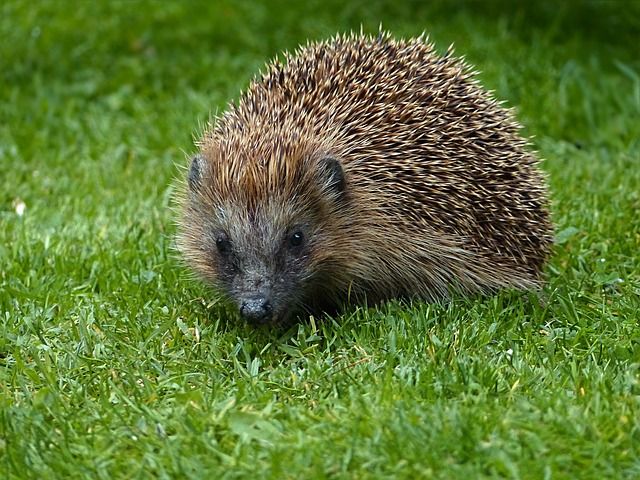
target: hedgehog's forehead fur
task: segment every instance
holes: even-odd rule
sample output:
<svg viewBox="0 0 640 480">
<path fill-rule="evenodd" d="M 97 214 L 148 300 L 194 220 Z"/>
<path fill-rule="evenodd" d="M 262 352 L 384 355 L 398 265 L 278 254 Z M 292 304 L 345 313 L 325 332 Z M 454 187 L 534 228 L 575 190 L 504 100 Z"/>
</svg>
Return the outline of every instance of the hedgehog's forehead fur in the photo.
<svg viewBox="0 0 640 480">
<path fill-rule="evenodd" d="M 321 163 L 324 158 L 334 156 L 328 142 L 315 141 L 286 125 L 280 125 L 231 135 L 203 145 L 201 149 L 205 163 L 207 181 L 204 191 L 214 205 L 219 202 L 232 204 L 237 207 L 242 207 L 250 212 L 268 203 L 278 202 L 283 210 L 295 204 L 308 206 L 321 203 L 325 178 L 322 174 Z"/>
</svg>

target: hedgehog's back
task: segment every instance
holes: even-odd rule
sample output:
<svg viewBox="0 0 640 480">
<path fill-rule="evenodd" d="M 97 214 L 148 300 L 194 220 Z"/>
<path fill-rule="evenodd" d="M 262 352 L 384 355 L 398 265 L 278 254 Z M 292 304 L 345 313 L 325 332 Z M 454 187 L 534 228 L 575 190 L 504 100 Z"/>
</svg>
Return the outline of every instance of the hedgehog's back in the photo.
<svg viewBox="0 0 640 480">
<path fill-rule="evenodd" d="M 273 161 L 287 162 L 287 152 L 296 150 L 296 145 L 303 141 L 338 159 L 344 167 L 351 206 L 352 222 L 356 235 L 381 250 L 370 263 L 378 275 L 397 275 L 398 281 L 409 282 L 420 278 L 420 267 L 443 270 L 429 275 L 444 284 L 454 279 L 467 290 L 504 286 L 528 287 L 537 284 L 551 247 L 552 229 L 548 213 L 545 180 L 510 111 L 499 104 L 475 81 L 473 72 L 449 51 L 440 57 L 424 38 L 397 42 L 384 33 L 374 38 L 356 34 L 306 46 L 286 58 L 284 64 L 273 62 L 264 75 L 252 83 L 237 105 L 230 108 L 209 133 L 209 138 L 226 145 L 229 151 L 249 145 L 261 154 L 256 157 L 273 157 Z M 374 276 L 361 265 L 352 266 L 363 276 Z M 405 279 L 401 271 L 411 272 Z"/>
</svg>

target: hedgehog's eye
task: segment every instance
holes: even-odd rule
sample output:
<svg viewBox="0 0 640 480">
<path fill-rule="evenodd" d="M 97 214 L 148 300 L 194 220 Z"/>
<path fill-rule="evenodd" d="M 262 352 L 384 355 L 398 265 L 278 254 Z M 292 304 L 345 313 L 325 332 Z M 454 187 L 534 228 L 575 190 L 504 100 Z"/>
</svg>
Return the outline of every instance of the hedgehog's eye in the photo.
<svg viewBox="0 0 640 480">
<path fill-rule="evenodd" d="M 223 234 L 220 234 L 216 239 L 216 246 L 220 254 L 227 254 L 230 252 L 231 248 L 231 244 L 227 236 Z"/>
<path fill-rule="evenodd" d="M 291 234 L 288 241 L 291 248 L 298 248 L 303 245 L 304 241 L 304 236 L 302 232 L 298 230 Z"/>
</svg>

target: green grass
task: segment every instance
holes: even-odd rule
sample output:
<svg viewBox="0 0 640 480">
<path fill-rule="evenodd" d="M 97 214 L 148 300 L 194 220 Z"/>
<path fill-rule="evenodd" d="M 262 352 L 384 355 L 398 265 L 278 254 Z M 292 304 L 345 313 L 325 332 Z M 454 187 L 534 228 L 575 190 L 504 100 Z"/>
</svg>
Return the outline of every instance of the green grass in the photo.
<svg viewBox="0 0 640 480">
<path fill-rule="evenodd" d="M 636 2 L 544 3 L 485 3 L 334 1 L 295 6 L 273 1 L 268 8 L 256 2 L 10 2 L 0 5 L 0 477 L 6 478 L 549 478 L 640 478 L 640 56 L 640 7 Z M 427 30 L 441 51 L 451 44 L 482 72 L 481 81 L 514 107 L 543 159 L 550 180 L 558 242 L 548 273 L 544 306 L 528 295 L 509 293 L 439 305 L 390 303 L 377 309 L 355 310 L 333 320 L 315 320 L 286 331 L 253 330 L 236 322 L 231 309 L 189 276 L 172 251 L 174 229 L 171 198 L 185 153 L 193 151 L 192 136 L 214 111 L 235 96 L 267 59 L 284 49 L 350 29 L 377 30 L 380 23 L 397 35 L 413 36 Z M 15 212 L 21 202 L 27 206 L 22 217 Z"/>
</svg>

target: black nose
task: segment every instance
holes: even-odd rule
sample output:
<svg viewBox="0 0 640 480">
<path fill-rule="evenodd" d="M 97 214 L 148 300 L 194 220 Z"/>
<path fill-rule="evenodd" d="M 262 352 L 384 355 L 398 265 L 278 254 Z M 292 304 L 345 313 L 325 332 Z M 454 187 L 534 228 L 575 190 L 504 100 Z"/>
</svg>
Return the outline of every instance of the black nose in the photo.
<svg viewBox="0 0 640 480">
<path fill-rule="evenodd" d="M 268 299 L 262 296 L 256 296 L 243 300 L 240 307 L 240 313 L 247 320 L 258 323 L 264 323 L 270 319 L 273 311 L 272 306 Z"/>
</svg>

